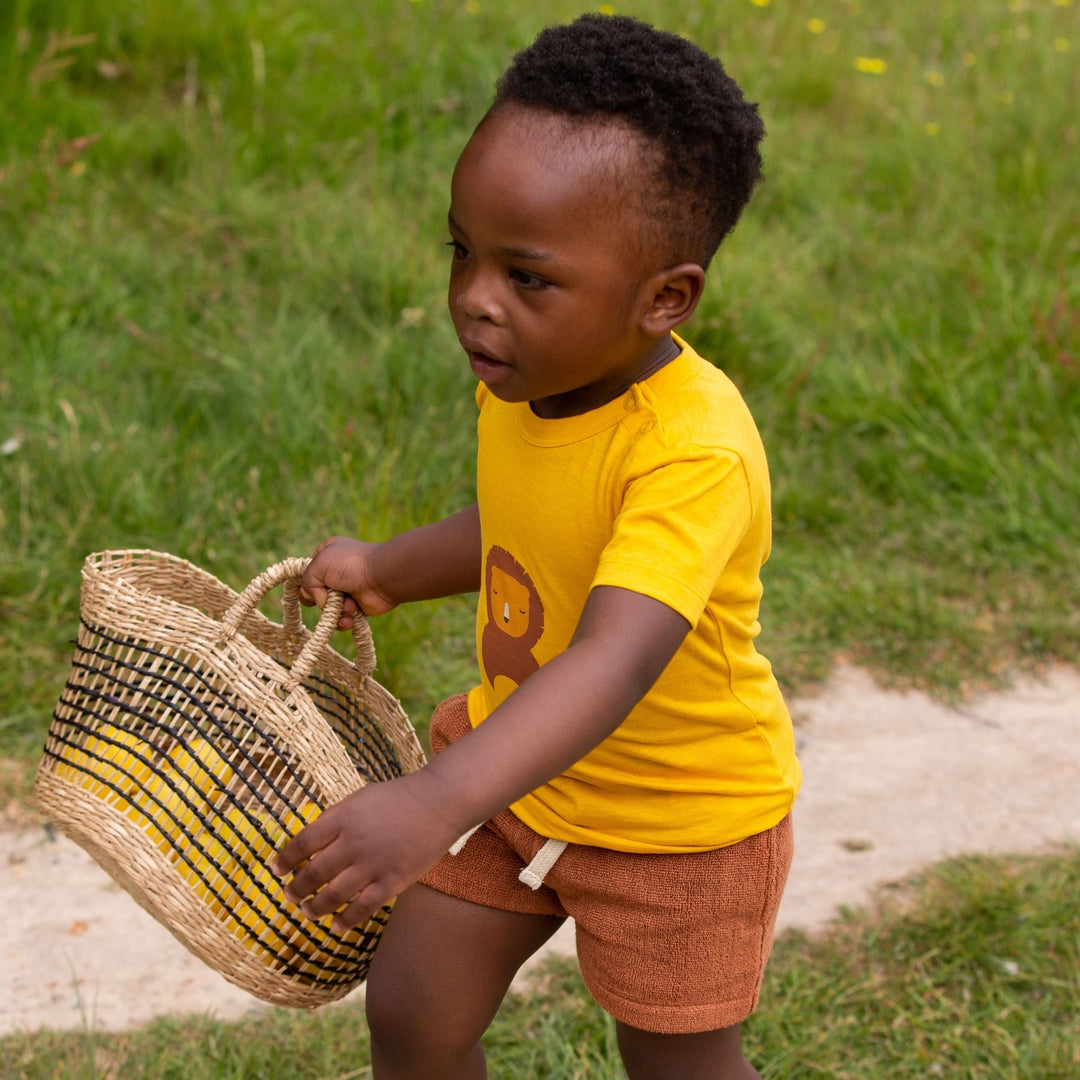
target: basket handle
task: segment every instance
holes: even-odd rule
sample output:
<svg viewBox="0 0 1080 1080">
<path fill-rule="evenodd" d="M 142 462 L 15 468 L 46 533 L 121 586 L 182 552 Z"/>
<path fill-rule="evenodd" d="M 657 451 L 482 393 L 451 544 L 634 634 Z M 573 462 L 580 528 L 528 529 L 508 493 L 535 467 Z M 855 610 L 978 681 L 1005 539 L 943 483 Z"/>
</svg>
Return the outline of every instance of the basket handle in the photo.
<svg viewBox="0 0 1080 1080">
<path fill-rule="evenodd" d="M 238 632 L 239 626 L 271 589 L 283 584 L 283 625 L 289 639 L 303 638 L 307 633 L 301 618 L 299 598 L 299 582 L 310 560 L 296 557 L 291 557 L 269 567 L 250 582 L 222 618 L 223 632 L 222 637 L 226 640 Z M 329 590 L 326 604 L 314 629 L 291 667 L 289 684 L 299 683 L 311 674 L 320 651 L 328 644 L 340 618 L 344 594 L 335 590 Z M 357 656 L 354 665 L 362 678 L 369 676 L 377 663 L 374 645 L 366 617 L 358 613 L 352 631 Z"/>
</svg>

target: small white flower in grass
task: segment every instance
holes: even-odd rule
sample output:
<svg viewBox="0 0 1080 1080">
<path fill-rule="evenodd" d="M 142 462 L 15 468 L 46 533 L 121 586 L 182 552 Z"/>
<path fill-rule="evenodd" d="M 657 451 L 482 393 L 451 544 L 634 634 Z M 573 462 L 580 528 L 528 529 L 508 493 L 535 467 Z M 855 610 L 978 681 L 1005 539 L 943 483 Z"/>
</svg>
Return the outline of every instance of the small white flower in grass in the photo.
<svg viewBox="0 0 1080 1080">
<path fill-rule="evenodd" d="M 7 456 L 13 455 L 20 447 L 22 443 L 21 437 L 17 436 L 12 436 L 0 443 L 0 455 Z"/>
</svg>

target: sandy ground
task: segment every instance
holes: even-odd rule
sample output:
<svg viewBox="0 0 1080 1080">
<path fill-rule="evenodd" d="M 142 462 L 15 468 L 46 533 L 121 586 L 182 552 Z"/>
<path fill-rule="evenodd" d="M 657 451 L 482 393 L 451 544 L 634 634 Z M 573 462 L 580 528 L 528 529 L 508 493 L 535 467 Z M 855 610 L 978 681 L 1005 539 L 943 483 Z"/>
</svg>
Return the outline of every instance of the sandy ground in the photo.
<svg viewBox="0 0 1080 1080">
<path fill-rule="evenodd" d="M 825 927 L 840 907 L 866 904 L 876 889 L 901 880 L 935 860 L 967 852 L 1000 853 L 1027 852 L 1080 841 L 1080 672 L 1062 669 L 952 710 L 919 693 L 883 692 L 860 670 L 841 667 L 815 696 L 794 701 L 805 782 L 796 810 L 796 857 L 781 910 L 778 931 L 796 927 L 811 931 Z M 204 1012 L 233 1019 L 263 1006 L 194 958 L 121 890 L 76 846 L 39 828 L 0 834 L 0 966 L 0 1034 L 39 1027 L 124 1029 L 165 1013 Z M 572 926 L 566 926 L 550 945 L 554 950 L 573 951 Z"/>
</svg>

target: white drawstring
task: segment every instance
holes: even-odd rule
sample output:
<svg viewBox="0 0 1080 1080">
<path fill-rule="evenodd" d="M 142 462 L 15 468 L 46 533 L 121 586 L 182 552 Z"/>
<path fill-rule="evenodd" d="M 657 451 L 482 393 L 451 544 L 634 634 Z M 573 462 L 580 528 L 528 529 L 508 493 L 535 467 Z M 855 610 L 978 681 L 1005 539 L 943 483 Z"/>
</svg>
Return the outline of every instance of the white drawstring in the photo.
<svg viewBox="0 0 1080 1080">
<path fill-rule="evenodd" d="M 534 891 L 540 888 L 546 876 L 568 845 L 567 841 L 548 839 L 530 862 L 518 875 L 520 881 Z M 453 856 L 459 854 L 473 834 L 482 827 L 482 823 L 463 834 L 449 849 L 449 854 Z"/>
<path fill-rule="evenodd" d="M 455 856 L 459 854 L 473 834 L 481 828 L 483 823 L 479 824 L 469 830 L 458 839 L 449 849 L 449 854 Z"/>
<path fill-rule="evenodd" d="M 528 865 L 518 875 L 520 881 L 533 890 L 537 890 L 543 883 L 546 876 L 568 845 L 566 841 L 552 839 L 548 839 Z"/>
</svg>

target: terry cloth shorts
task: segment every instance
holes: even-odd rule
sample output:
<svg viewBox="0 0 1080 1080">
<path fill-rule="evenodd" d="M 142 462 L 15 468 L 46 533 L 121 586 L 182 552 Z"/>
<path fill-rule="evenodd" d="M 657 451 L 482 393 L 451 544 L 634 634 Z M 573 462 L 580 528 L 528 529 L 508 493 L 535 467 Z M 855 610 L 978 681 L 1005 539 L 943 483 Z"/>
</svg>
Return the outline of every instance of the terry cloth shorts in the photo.
<svg viewBox="0 0 1080 1080">
<path fill-rule="evenodd" d="M 516 912 L 573 917 L 575 922 L 578 959 L 584 980 L 595 1000 L 616 1019 L 636 1028 L 659 1033 L 687 1033 L 713 1030 L 742 1021 L 756 1008 L 779 905 L 794 847 L 790 814 L 770 830 L 719 850 L 685 854 L 636 854 L 574 844 L 567 845 L 535 890 L 518 879 L 548 841 L 508 811 L 501 812 L 471 835 L 458 854 L 445 856 L 421 881 L 429 887 L 481 905 Z M 430 725 L 432 746 L 436 753 L 470 731 L 465 694 L 441 703 Z"/>
</svg>

